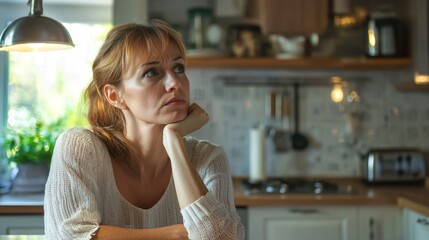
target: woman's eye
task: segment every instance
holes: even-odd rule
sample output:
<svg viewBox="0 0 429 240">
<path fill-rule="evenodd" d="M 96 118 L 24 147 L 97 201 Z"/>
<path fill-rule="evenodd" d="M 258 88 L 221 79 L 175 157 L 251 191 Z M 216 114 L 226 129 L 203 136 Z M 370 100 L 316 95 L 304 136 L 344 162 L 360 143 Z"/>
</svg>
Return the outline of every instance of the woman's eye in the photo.
<svg viewBox="0 0 429 240">
<path fill-rule="evenodd" d="M 176 73 L 183 73 L 185 72 L 185 68 L 183 64 L 179 64 L 175 66 L 174 71 Z"/>
<path fill-rule="evenodd" d="M 157 76 L 159 74 L 157 70 L 153 68 L 154 69 L 150 69 L 144 73 L 143 77 L 147 77 L 149 78 Z"/>
</svg>

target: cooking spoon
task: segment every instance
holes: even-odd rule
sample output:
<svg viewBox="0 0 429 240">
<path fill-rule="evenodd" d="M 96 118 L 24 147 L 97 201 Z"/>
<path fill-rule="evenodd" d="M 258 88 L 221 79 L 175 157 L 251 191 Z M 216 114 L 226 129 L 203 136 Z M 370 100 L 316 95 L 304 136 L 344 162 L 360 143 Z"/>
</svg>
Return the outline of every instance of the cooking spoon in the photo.
<svg viewBox="0 0 429 240">
<path fill-rule="evenodd" d="M 291 137 L 293 149 L 298 150 L 303 150 L 307 147 L 309 142 L 306 136 L 300 133 L 299 128 L 299 84 L 295 82 L 294 87 L 294 104 L 295 130 Z"/>
</svg>

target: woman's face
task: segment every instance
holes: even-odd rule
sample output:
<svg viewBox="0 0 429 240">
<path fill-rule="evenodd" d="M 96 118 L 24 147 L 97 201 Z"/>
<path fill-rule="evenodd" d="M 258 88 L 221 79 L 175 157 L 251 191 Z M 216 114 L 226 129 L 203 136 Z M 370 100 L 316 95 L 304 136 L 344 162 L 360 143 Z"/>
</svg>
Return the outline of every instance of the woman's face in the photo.
<svg viewBox="0 0 429 240">
<path fill-rule="evenodd" d="M 154 124 L 167 124 L 183 120 L 187 115 L 189 104 L 189 81 L 185 73 L 185 59 L 174 44 L 170 44 L 168 48 L 162 56 L 156 58 L 152 57 L 144 60 L 138 64 L 135 72 L 129 73 L 127 78 L 123 82 L 123 86 L 121 92 L 121 96 L 125 103 L 130 114 L 125 113 L 126 121 L 134 121 L 128 117 L 130 116 L 137 122 L 141 121 Z"/>
</svg>

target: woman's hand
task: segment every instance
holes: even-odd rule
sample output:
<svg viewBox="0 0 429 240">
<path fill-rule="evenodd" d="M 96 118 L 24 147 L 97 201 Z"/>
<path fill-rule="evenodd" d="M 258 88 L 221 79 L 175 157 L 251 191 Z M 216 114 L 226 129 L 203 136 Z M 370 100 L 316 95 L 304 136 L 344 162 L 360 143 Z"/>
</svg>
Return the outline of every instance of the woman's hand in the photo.
<svg viewBox="0 0 429 240">
<path fill-rule="evenodd" d="M 188 110 L 188 115 L 186 118 L 181 121 L 174 123 L 169 124 L 165 127 L 164 131 L 167 130 L 172 130 L 179 133 L 183 136 L 185 136 L 199 129 L 206 124 L 209 120 L 208 114 L 198 105 L 194 103 L 192 104 L 191 104 Z"/>
<path fill-rule="evenodd" d="M 181 209 L 183 209 L 187 206 L 206 194 L 208 190 L 202 181 L 193 164 L 191 163 L 184 144 L 183 136 L 199 129 L 207 123 L 209 119 L 206 112 L 196 104 L 192 104 L 189 108 L 187 117 L 181 121 L 165 126 L 163 132 L 163 144 L 170 159 L 173 179 L 174 179 L 177 197 Z"/>
</svg>

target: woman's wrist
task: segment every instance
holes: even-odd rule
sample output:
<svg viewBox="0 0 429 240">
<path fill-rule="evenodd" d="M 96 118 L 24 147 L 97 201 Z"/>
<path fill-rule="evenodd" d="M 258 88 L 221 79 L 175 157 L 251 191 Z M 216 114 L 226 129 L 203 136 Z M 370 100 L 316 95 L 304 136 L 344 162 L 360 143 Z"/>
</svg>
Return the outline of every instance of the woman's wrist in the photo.
<svg viewBox="0 0 429 240">
<path fill-rule="evenodd" d="M 163 144 L 170 158 L 172 158 L 175 154 L 179 150 L 181 145 L 183 145 L 183 136 L 180 132 L 173 128 L 165 127 L 163 131 Z"/>
<path fill-rule="evenodd" d="M 182 132 L 179 130 L 175 128 L 170 125 L 166 125 L 163 130 L 163 135 L 166 136 L 171 137 L 173 136 L 178 137 L 182 137 L 184 136 Z"/>
</svg>

